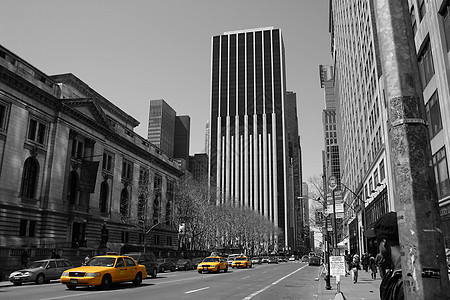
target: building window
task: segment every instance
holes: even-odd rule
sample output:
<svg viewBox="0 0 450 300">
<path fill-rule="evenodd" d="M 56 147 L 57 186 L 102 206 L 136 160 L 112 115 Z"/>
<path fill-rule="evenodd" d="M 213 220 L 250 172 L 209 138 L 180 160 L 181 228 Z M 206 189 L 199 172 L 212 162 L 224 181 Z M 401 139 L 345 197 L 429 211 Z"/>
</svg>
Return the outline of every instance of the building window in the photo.
<svg viewBox="0 0 450 300">
<path fill-rule="evenodd" d="M 103 154 L 102 169 L 109 172 L 112 172 L 113 162 L 113 155 L 109 153 L 105 152 Z"/>
<path fill-rule="evenodd" d="M 438 132 L 442 130 L 442 122 L 440 110 L 439 100 L 437 91 L 436 91 L 427 103 L 425 109 L 426 107 L 426 112 L 427 118 L 430 137 L 431 138 L 433 138 Z"/>
<path fill-rule="evenodd" d="M 69 204 L 74 205 L 76 204 L 76 201 L 78 196 L 79 178 L 78 173 L 74 170 L 72 171 L 71 171 L 69 175 L 68 192 L 68 196 Z"/>
<path fill-rule="evenodd" d="M 132 163 L 128 161 L 124 160 L 122 164 L 122 179 L 130 180 L 131 182 L 132 178 Z"/>
<path fill-rule="evenodd" d="M 83 158 L 84 150 L 84 145 L 83 141 L 76 139 L 75 138 L 72 142 L 72 149 L 71 154 L 72 158 L 79 158 L 79 159 Z"/>
<path fill-rule="evenodd" d="M 171 225 L 172 223 L 172 212 L 173 208 L 174 190 L 174 182 L 170 181 L 167 182 L 166 202 L 166 225 Z"/>
<path fill-rule="evenodd" d="M 167 237 L 167 245 L 170 246 L 172 245 L 172 237 L 168 236 Z"/>
<path fill-rule="evenodd" d="M 0 103 L 0 132 L 2 132 L 6 131 L 7 124 L 8 106 L 5 104 L 1 102 Z"/>
<path fill-rule="evenodd" d="M 20 236 L 25 236 L 34 237 L 36 232 L 36 222 L 37 221 L 21 219 L 23 220 L 20 220 L 19 235 Z"/>
<path fill-rule="evenodd" d="M 425 45 L 418 58 L 419 70 L 422 87 L 423 88 L 425 88 L 433 76 L 435 72 L 433 62 L 432 52 L 430 44 L 430 41 L 428 40 Z"/>
<path fill-rule="evenodd" d="M 46 125 L 34 119 L 30 119 L 29 122 L 27 139 L 41 145 L 44 145 L 45 141 L 46 129 Z"/>
<path fill-rule="evenodd" d="M 123 188 L 121 192 L 120 201 L 120 212 L 123 218 L 124 217 L 128 217 L 129 198 L 129 194 L 127 189 L 125 188 Z"/>
<path fill-rule="evenodd" d="M 129 232 L 123 231 L 121 233 L 121 243 L 128 243 L 129 241 Z"/>
<path fill-rule="evenodd" d="M 440 12 L 443 18 L 443 22 L 444 32 L 446 40 L 446 47 L 447 53 L 450 49 L 450 12 L 449 14 L 450 1 L 448 1 L 442 11 Z"/>
<path fill-rule="evenodd" d="M 154 191 L 153 212 L 153 223 L 155 224 L 159 223 L 160 219 L 161 204 L 162 190 L 162 177 L 158 175 L 155 175 L 154 182 Z"/>
<path fill-rule="evenodd" d="M 416 34 L 417 29 L 417 25 L 416 21 L 415 14 L 414 6 L 412 6 L 410 11 L 410 15 L 412 27 L 414 35 Z"/>
<path fill-rule="evenodd" d="M 382 160 L 379 165 L 379 170 L 380 182 L 382 182 L 384 180 L 385 176 L 385 171 L 384 160 Z"/>
<path fill-rule="evenodd" d="M 419 12 L 419 18 L 421 22 L 424 17 L 426 13 L 426 8 L 425 1 L 423 0 L 418 0 Z"/>
<path fill-rule="evenodd" d="M 448 165 L 447 163 L 445 147 L 442 147 L 432 158 L 433 162 L 433 166 L 435 174 L 438 194 L 438 198 L 441 199 L 449 195 L 450 193 L 450 184 L 448 172 Z"/>
<path fill-rule="evenodd" d="M 101 184 L 100 189 L 100 199 L 99 204 L 100 212 L 102 213 L 106 213 L 107 209 L 107 203 L 108 199 L 109 187 L 107 181 L 103 181 Z"/>
<path fill-rule="evenodd" d="M 22 197 L 29 198 L 34 198 L 37 185 L 38 178 L 39 166 L 38 162 L 34 157 L 30 157 L 25 161 L 24 165 L 22 178 L 21 193 L 20 193 Z"/>
<path fill-rule="evenodd" d="M 155 245 L 159 245 L 160 243 L 160 236 L 158 235 L 154 235 L 154 243 Z"/>
</svg>

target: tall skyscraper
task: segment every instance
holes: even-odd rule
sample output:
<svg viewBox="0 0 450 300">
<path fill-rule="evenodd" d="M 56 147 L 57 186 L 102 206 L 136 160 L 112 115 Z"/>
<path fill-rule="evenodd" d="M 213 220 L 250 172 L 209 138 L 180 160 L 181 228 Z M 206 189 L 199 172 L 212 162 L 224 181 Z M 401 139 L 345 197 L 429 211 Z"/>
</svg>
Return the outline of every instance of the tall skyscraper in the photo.
<svg viewBox="0 0 450 300">
<path fill-rule="evenodd" d="M 148 138 L 150 142 L 157 146 L 171 157 L 173 157 L 174 145 L 175 121 L 176 113 L 174 109 L 162 99 L 157 100 L 151 100 L 150 103 L 149 113 L 148 134 Z"/>
<path fill-rule="evenodd" d="M 177 116 L 175 110 L 166 102 L 162 99 L 150 101 L 148 132 L 148 140 L 159 148 L 172 158 L 183 159 L 187 165 L 189 158 L 190 134 L 190 117 L 186 115 L 184 116 Z"/>
<path fill-rule="evenodd" d="M 210 127 L 210 176 L 211 184 L 218 187 L 222 194 L 218 201 L 249 207 L 259 212 L 271 220 L 284 232 L 278 243 L 278 247 L 288 247 L 288 237 L 291 230 L 289 219 L 291 215 L 290 209 L 293 198 L 292 181 L 289 177 L 290 171 L 286 117 L 286 105 L 285 100 L 286 90 L 284 48 L 281 30 L 271 27 L 227 32 L 212 38 L 211 110 Z"/>
</svg>

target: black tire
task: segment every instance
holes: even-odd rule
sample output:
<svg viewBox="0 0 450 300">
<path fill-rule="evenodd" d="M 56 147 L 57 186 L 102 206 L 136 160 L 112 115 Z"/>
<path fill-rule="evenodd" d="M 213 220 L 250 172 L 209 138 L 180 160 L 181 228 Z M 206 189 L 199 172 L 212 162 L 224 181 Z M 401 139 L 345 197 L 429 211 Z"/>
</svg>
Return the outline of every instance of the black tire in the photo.
<svg viewBox="0 0 450 300">
<path fill-rule="evenodd" d="M 38 284 L 43 284 L 45 281 L 45 275 L 43 273 L 39 273 L 41 274 L 38 274 L 35 280 L 35 283 Z"/>
<path fill-rule="evenodd" d="M 220 273 L 220 265 L 218 265 L 216 273 Z"/>
<path fill-rule="evenodd" d="M 22 285 L 22 282 L 14 282 L 13 285 L 18 286 Z"/>
<path fill-rule="evenodd" d="M 164 273 L 165 271 L 164 267 L 161 267 L 160 269 L 160 273 Z"/>
<path fill-rule="evenodd" d="M 111 284 L 111 278 L 109 274 L 105 274 L 102 279 L 101 286 L 100 284 L 101 289 L 106 290 L 108 290 L 110 288 Z"/>
<path fill-rule="evenodd" d="M 78 285 L 66 285 L 67 289 L 71 290 L 75 290 L 77 286 Z"/>
<path fill-rule="evenodd" d="M 154 268 L 153 269 L 150 276 L 153 278 L 156 278 L 157 276 L 157 270 L 158 269 Z"/>
<path fill-rule="evenodd" d="M 134 282 L 133 280 L 133 284 L 137 286 L 141 284 L 142 282 L 142 276 L 141 272 L 138 272 L 135 277 Z"/>
<path fill-rule="evenodd" d="M 202 271 L 200 270 L 197 271 L 199 272 L 197 273 L 202 274 Z"/>
<path fill-rule="evenodd" d="M 172 272 L 176 271 L 175 270 L 175 267 L 173 265 L 170 270 Z"/>
<path fill-rule="evenodd" d="M 224 273 L 228 272 L 228 266 L 224 269 Z"/>
<path fill-rule="evenodd" d="M 249 268 L 252 268 L 253 264 L 251 264 L 250 263 Z"/>
</svg>

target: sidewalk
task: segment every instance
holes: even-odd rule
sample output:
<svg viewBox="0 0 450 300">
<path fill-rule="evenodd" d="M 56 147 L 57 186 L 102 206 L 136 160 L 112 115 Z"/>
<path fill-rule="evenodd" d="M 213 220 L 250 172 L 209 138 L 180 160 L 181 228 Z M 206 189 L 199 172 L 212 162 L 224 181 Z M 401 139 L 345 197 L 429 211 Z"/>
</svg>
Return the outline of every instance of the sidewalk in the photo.
<svg viewBox="0 0 450 300">
<path fill-rule="evenodd" d="M 373 280 L 370 273 L 363 270 L 359 270 L 358 278 L 358 282 L 354 285 L 351 275 L 345 276 L 340 276 L 340 291 L 343 293 L 347 300 L 379 300 L 379 287 L 382 280 L 377 272 L 377 279 Z M 317 300 L 333 300 L 337 291 L 336 278 L 331 276 L 331 289 L 326 291 L 326 283 L 323 276 L 319 276 L 318 296 Z"/>
</svg>

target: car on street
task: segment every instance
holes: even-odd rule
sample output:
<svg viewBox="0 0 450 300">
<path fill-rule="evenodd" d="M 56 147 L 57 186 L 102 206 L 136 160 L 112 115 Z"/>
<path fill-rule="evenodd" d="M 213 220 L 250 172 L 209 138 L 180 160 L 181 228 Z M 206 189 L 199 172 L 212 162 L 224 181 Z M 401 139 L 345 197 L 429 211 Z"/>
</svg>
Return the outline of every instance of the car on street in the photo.
<svg viewBox="0 0 450 300">
<path fill-rule="evenodd" d="M 252 257 L 251 260 L 252 264 L 262 264 L 262 258 L 260 257 Z"/>
<path fill-rule="evenodd" d="M 296 259 L 294 255 L 293 255 L 291 256 L 290 256 L 288 260 L 291 261 L 295 261 Z"/>
<path fill-rule="evenodd" d="M 197 269 L 198 273 L 203 273 L 203 271 L 214 272 L 219 273 L 221 269 L 225 272 L 229 271 L 228 270 L 228 263 L 226 259 L 219 256 L 209 256 L 211 257 L 206 257 L 202 262 L 198 264 Z"/>
<path fill-rule="evenodd" d="M 231 265 L 235 258 L 242 255 L 243 254 L 230 254 L 229 256 L 228 254 L 227 261 L 230 266 L 231 266 Z"/>
<path fill-rule="evenodd" d="M 176 261 L 176 270 L 186 270 L 184 271 L 196 269 L 193 264 L 192 260 L 188 259 L 178 259 L 180 260 Z"/>
<path fill-rule="evenodd" d="M 99 286 L 103 289 L 108 289 L 114 283 L 126 282 L 130 281 L 135 285 L 139 285 L 142 283 L 142 279 L 147 277 L 146 267 L 144 265 L 140 265 L 131 257 L 120 255 L 110 254 L 108 255 L 96 256 L 90 259 L 81 266 L 76 268 L 69 269 L 63 272 L 60 278 L 60 283 L 65 284 L 68 289 L 74 289 L 78 286 Z"/>
<path fill-rule="evenodd" d="M 169 271 L 174 272 L 176 269 L 176 264 L 175 259 L 171 258 L 159 258 L 158 261 L 159 267 L 159 271 L 160 273 L 164 273 L 167 270 L 171 270 Z"/>
<path fill-rule="evenodd" d="M 307 255 L 303 255 L 301 259 L 302 262 L 309 262 L 309 256 Z"/>
<path fill-rule="evenodd" d="M 268 263 L 271 264 L 273 263 L 278 264 L 279 260 L 278 262 L 278 257 L 276 256 L 270 256 L 268 259 Z"/>
<path fill-rule="evenodd" d="M 247 267 L 251 268 L 252 266 L 252 261 L 250 260 L 245 256 L 239 256 L 235 258 L 231 265 L 233 269 L 236 268 L 247 268 Z"/>
<path fill-rule="evenodd" d="M 204 257 L 197 257 L 192 259 L 193 264 L 193 268 L 196 269 L 197 269 L 198 264 L 202 262 L 204 259 Z"/>
<path fill-rule="evenodd" d="M 309 266 L 315 265 L 316 266 L 320 266 L 321 264 L 321 258 L 318 256 L 310 256 L 309 259 Z"/>
<path fill-rule="evenodd" d="M 268 263 L 269 261 L 269 256 L 263 256 L 261 262 L 264 263 Z"/>
<path fill-rule="evenodd" d="M 73 263 L 66 259 L 45 259 L 32 262 L 27 268 L 12 272 L 9 276 L 9 281 L 16 285 L 20 285 L 26 282 L 34 282 L 37 284 L 47 283 L 51 280 L 59 279 L 61 275 L 64 271 L 68 269 L 73 268 Z"/>
<path fill-rule="evenodd" d="M 157 258 L 151 253 L 146 253 L 139 252 L 135 253 L 132 253 L 124 254 L 124 256 L 128 256 L 134 259 L 138 264 L 143 265 L 146 267 L 146 271 L 148 275 L 149 275 L 153 278 L 157 277 L 158 270 L 158 266 L 159 266 Z"/>
</svg>

